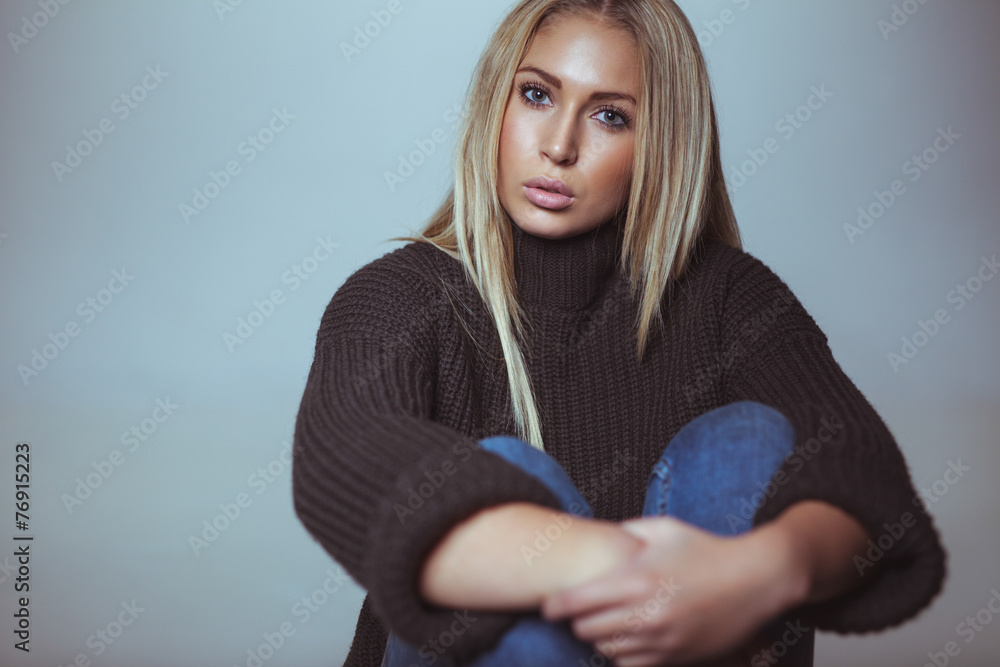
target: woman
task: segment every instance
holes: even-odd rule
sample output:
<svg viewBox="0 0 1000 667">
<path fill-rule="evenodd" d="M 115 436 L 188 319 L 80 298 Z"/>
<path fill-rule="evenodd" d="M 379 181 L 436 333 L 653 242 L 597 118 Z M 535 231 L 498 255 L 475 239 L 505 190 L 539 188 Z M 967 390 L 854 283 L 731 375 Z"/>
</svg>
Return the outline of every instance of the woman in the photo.
<svg viewBox="0 0 1000 667">
<path fill-rule="evenodd" d="M 294 498 L 297 514 L 314 537 L 367 590 L 347 665 L 650 665 L 669 664 L 812 665 L 813 631 L 865 632 L 899 624 L 923 609 L 941 590 L 946 564 L 938 533 L 915 491 L 900 450 L 885 424 L 832 357 L 825 336 L 789 289 L 766 265 L 743 251 L 720 164 L 718 131 L 705 64 L 690 24 L 671 0 L 523 0 L 502 21 L 476 68 L 456 153 L 454 188 L 419 238 L 359 269 L 337 290 L 323 316 L 295 431 Z"/>
</svg>

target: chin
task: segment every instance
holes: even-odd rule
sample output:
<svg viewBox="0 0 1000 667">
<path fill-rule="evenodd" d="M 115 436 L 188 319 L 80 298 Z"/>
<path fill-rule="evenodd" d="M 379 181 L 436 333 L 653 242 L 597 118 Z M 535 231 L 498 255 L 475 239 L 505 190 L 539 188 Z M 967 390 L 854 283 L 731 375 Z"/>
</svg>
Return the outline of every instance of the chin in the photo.
<svg viewBox="0 0 1000 667">
<path fill-rule="evenodd" d="M 551 239 L 570 237 L 586 231 L 588 225 L 575 223 L 567 219 L 560 219 L 557 214 L 544 211 L 539 211 L 543 214 L 537 218 L 526 220 L 513 219 L 515 224 L 525 232 L 535 236 Z"/>
<path fill-rule="evenodd" d="M 557 223 L 529 223 L 523 224 L 517 223 L 520 228 L 525 232 L 532 235 L 545 238 L 554 239 L 568 235 L 568 230 Z"/>
</svg>

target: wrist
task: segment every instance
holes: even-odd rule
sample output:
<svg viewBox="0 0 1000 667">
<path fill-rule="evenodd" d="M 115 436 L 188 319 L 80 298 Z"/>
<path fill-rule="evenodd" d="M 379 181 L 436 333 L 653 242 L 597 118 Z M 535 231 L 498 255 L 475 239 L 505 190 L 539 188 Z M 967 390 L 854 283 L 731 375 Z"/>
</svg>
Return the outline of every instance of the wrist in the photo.
<svg viewBox="0 0 1000 667">
<path fill-rule="evenodd" d="M 620 527 L 617 523 L 603 520 L 575 517 L 576 523 L 566 544 L 554 592 L 577 586 L 614 570 L 630 559 L 643 548 L 644 542 Z"/>
<path fill-rule="evenodd" d="M 749 558 L 754 577 L 762 586 L 762 599 L 761 610 L 767 618 L 772 618 L 806 602 L 811 584 L 807 560 L 799 548 L 799 543 L 784 525 L 776 520 L 759 526 L 737 538 L 743 542 L 741 551 Z"/>
</svg>

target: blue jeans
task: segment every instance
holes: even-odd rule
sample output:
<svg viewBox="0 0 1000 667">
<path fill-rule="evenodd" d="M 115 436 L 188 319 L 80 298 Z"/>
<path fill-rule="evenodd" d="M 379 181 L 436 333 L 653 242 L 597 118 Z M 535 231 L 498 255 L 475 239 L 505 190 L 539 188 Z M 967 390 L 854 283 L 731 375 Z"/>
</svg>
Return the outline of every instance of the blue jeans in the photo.
<svg viewBox="0 0 1000 667">
<path fill-rule="evenodd" d="M 649 474 L 642 516 L 671 516 L 716 534 L 735 535 L 751 529 L 753 510 L 766 499 L 764 491 L 794 446 L 794 429 L 785 417 L 775 409 L 753 401 L 739 401 L 708 411 L 689 422 L 674 436 Z M 468 667 L 547 666 L 600 667 L 611 663 L 590 644 L 579 640 L 572 634 L 570 618 L 555 623 L 546 620 L 536 611 L 518 620 L 491 648 L 475 657 Z M 557 495 L 563 510 L 577 516 L 594 517 L 591 509 L 575 487 L 564 469 L 549 455 L 512 436 L 493 436 L 479 441 L 482 447 L 499 455 L 540 479 Z M 769 648 L 754 664 L 812 667 L 814 629 L 805 630 L 794 618 L 776 618 L 763 627 L 754 642 L 754 649 Z M 435 655 L 433 661 L 425 660 L 416 649 L 391 632 L 381 667 L 457 667 L 447 655 Z M 742 659 L 749 665 L 753 649 L 748 649 Z"/>
</svg>

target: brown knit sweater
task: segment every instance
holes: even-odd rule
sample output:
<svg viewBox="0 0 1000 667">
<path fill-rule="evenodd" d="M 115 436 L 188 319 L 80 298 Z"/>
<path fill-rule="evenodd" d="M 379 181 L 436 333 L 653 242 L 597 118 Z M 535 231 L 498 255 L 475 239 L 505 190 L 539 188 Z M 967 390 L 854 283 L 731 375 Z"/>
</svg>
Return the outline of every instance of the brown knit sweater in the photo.
<svg viewBox="0 0 1000 667">
<path fill-rule="evenodd" d="M 733 401 L 752 400 L 777 408 L 793 423 L 800 455 L 786 460 L 778 491 L 755 511 L 753 526 L 772 519 L 793 503 L 807 499 L 826 500 L 851 514 L 887 547 L 875 568 L 865 568 L 862 586 L 833 600 L 792 610 L 809 625 L 842 633 L 874 631 L 902 623 L 926 607 L 944 585 L 946 556 L 932 520 L 918 497 L 901 451 L 880 416 L 834 360 L 823 332 L 778 276 L 753 255 L 713 241 L 698 244 L 691 267 L 663 307 L 665 327 L 652 336 L 641 364 L 636 361 L 634 328 L 637 308 L 616 260 L 622 244 L 622 226 L 609 222 L 591 232 L 567 239 L 544 239 L 513 226 L 516 283 L 533 328 L 524 350 L 541 417 L 546 451 L 563 466 L 599 519 L 619 521 L 641 515 L 648 473 L 673 435 L 697 415 Z M 418 572 L 427 553 L 455 524 L 485 507 L 518 500 L 558 508 L 554 495 L 531 475 L 476 445 L 479 438 L 515 432 L 499 341 L 483 303 L 455 260 L 428 244 L 409 243 L 359 268 L 337 289 L 323 315 L 294 433 L 293 493 L 295 510 L 308 531 L 366 592 L 346 666 L 378 667 L 390 629 L 415 646 L 428 646 L 431 640 L 455 638 L 446 655 L 459 660 L 486 648 L 516 621 L 520 614 L 469 610 L 465 623 L 455 624 L 457 611 L 426 604 L 417 593 Z M 816 437 L 825 421 L 844 424 L 818 450 Z M 909 512 L 915 522 L 896 538 L 887 528 Z"/>
</svg>

